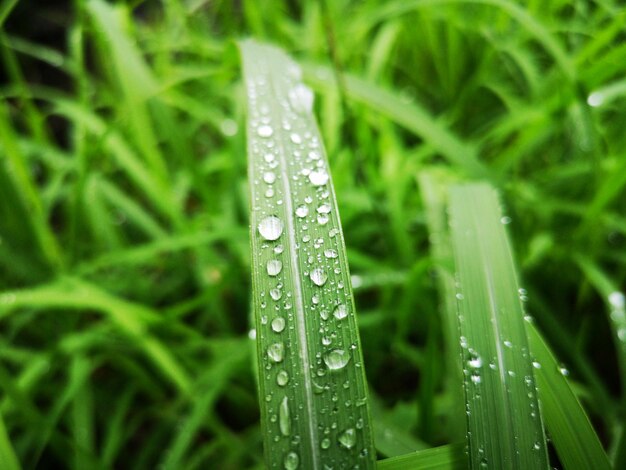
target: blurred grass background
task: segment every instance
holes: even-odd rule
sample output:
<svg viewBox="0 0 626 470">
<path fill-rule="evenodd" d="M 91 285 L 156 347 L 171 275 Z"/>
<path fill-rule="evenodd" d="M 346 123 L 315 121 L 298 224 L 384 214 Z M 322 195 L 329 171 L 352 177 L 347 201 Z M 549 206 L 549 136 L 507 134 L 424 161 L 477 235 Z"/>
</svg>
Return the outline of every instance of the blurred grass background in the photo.
<svg viewBox="0 0 626 470">
<path fill-rule="evenodd" d="M 626 11 L 618 1 L 498 0 L 347 1 L 203 0 L 41 2 L 25 0 L 2 2 L 0 18 L 0 414 L 23 468 L 250 468 L 263 464 L 249 332 L 249 258 L 243 88 L 235 39 L 249 36 L 280 45 L 304 63 L 308 82 L 317 90 L 316 111 L 330 158 L 354 284 L 367 373 L 380 429 L 394 435 L 381 456 L 451 442 L 455 420 L 448 396 L 442 392 L 445 374 L 440 313 L 423 206 L 417 182 L 420 171 L 438 169 L 457 179 L 486 179 L 501 190 L 529 310 L 570 376 L 604 444 L 615 457 L 623 447 L 625 350 L 616 347 L 624 307 L 619 295 L 626 277 L 626 111 Z"/>
</svg>

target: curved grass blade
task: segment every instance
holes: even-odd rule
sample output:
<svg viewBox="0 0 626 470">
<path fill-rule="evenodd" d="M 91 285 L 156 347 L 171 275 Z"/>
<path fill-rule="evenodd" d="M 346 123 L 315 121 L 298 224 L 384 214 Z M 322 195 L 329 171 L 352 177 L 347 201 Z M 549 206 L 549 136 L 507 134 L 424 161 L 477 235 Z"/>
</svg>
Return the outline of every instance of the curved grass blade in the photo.
<svg viewBox="0 0 626 470">
<path fill-rule="evenodd" d="M 517 282 L 508 241 L 502 225 L 498 199 L 494 190 L 486 184 L 454 185 L 449 192 L 451 237 L 455 258 L 457 277 L 457 305 L 460 339 L 463 362 L 470 464 L 472 468 L 482 468 L 486 465 L 492 468 L 527 469 L 548 469 L 547 447 L 537 399 L 533 368 L 529 352 Z"/>
<path fill-rule="evenodd" d="M 253 304 L 257 337 L 260 401 L 267 468 L 310 469 L 359 467 L 373 469 L 375 455 L 367 401 L 367 390 L 344 243 L 326 156 L 312 112 L 313 93 L 300 82 L 300 68 L 278 49 L 246 40 L 240 44 L 248 99 L 248 153 L 251 196 L 251 225 Z"/>
<path fill-rule="evenodd" d="M 558 364 L 550 350 L 533 324 L 528 322 L 526 326 L 530 349 L 535 361 L 535 368 L 534 373 L 538 388 L 542 415 L 558 455 L 566 470 L 609 470 L 611 466 L 604 450 L 584 410 L 571 389 L 566 378 L 561 372 Z"/>
</svg>

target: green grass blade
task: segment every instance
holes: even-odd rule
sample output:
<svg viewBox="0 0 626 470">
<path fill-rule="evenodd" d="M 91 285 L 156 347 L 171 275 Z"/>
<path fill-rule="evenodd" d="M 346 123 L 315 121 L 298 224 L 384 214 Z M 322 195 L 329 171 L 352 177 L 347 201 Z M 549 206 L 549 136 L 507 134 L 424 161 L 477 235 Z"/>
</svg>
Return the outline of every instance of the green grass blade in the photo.
<svg viewBox="0 0 626 470">
<path fill-rule="evenodd" d="M 313 93 L 301 83 L 299 67 L 278 49 L 246 40 L 241 46 L 248 99 L 248 148 L 251 197 L 251 230 L 253 297 L 257 338 L 261 415 L 267 466 L 271 468 L 296 468 L 321 469 L 327 466 L 337 468 L 357 465 L 361 468 L 373 468 L 375 455 L 367 401 L 367 390 L 346 255 L 333 187 L 328 172 L 328 163 L 312 112 Z"/>
<path fill-rule="evenodd" d="M 439 447 L 423 450 L 397 457 L 382 460 L 377 463 L 377 470 L 402 470 L 419 469 L 446 470 L 461 469 L 466 467 L 467 457 L 461 445 L 447 445 Z"/>
<path fill-rule="evenodd" d="M 486 465 L 493 468 L 537 469 L 548 467 L 547 450 L 536 394 L 536 389 L 516 277 L 513 267 L 511 250 L 502 225 L 498 199 L 494 190 L 486 184 L 453 186 L 450 191 L 451 238 L 455 256 L 457 279 L 457 303 L 460 339 L 463 360 L 470 461 L 472 469 Z"/>
<path fill-rule="evenodd" d="M 607 470 L 611 468 L 608 458 L 585 412 L 571 389 L 565 376 L 561 373 L 559 365 L 550 350 L 533 324 L 528 322 L 526 326 L 530 349 L 535 361 L 535 368 L 534 373 L 538 389 L 542 415 L 559 457 L 565 469 L 572 470 L 586 469 L 591 470 Z"/>
<path fill-rule="evenodd" d="M 8 470 L 17 470 L 22 469 L 20 465 L 12 445 L 7 432 L 2 416 L 0 414 L 0 463 L 2 464 L 2 468 Z"/>
</svg>

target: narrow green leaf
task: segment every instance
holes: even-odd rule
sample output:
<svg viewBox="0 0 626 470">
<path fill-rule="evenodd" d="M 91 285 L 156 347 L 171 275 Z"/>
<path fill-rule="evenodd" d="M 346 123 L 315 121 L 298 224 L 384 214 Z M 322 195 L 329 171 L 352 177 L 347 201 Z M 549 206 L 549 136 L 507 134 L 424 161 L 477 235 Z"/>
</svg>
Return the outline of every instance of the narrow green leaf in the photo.
<svg viewBox="0 0 626 470">
<path fill-rule="evenodd" d="M 531 322 L 527 322 L 526 327 L 531 352 L 534 358 L 534 373 L 538 388 L 542 415 L 559 457 L 566 470 L 607 470 L 611 468 L 606 454 L 584 410 L 571 389 L 556 360 L 545 343 L 540 334 Z"/>
<path fill-rule="evenodd" d="M 312 112 L 313 94 L 300 80 L 300 68 L 277 48 L 245 40 L 241 45 L 248 100 L 248 143 L 249 181 L 251 192 L 251 228 L 253 303 L 256 327 L 261 415 L 267 468 L 310 469 L 359 467 L 373 469 L 375 454 L 367 400 L 367 390 L 345 249 L 328 162 Z"/>
<path fill-rule="evenodd" d="M 17 470 L 22 469 L 20 465 L 12 445 L 5 427 L 4 420 L 0 414 L 0 463 L 2 464 L 2 468 L 6 470 Z"/>
<path fill-rule="evenodd" d="M 548 468 L 547 450 L 541 416 L 539 411 L 532 365 L 525 331 L 522 308 L 510 248 L 502 223 L 497 195 L 490 186 L 483 184 L 453 186 L 450 191 L 450 219 L 452 245 L 454 250 L 457 276 L 457 291 L 456 296 L 460 341 L 463 363 L 470 464 L 472 468 L 481 468 L 486 465 L 493 468 L 534 469 Z"/>
<path fill-rule="evenodd" d="M 382 460 L 377 463 L 377 470 L 405 470 L 418 469 L 423 470 L 427 469 L 448 470 L 465 468 L 467 460 L 467 456 L 464 451 L 462 445 L 449 445 L 423 450 L 397 457 Z"/>
</svg>

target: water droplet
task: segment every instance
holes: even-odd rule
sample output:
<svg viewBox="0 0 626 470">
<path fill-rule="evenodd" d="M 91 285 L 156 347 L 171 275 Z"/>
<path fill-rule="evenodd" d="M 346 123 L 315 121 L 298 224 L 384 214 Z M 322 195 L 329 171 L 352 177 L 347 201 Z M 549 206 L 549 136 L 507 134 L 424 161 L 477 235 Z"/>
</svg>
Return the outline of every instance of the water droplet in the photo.
<svg viewBox="0 0 626 470">
<path fill-rule="evenodd" d="M 327 438 L 323 438 L 320 443 L 321 448 L 324 449 L 328 449 L 330 446 L 330 439 Z"/>
<path fill-rule="evenodd" d="M 349 428 L 339 435 L 338 440 L 341 445 L 347 449 L 351 449 L 356 443 L 356 432 L 354 428 Z"/>
<path fill-rule="evenodd" d="M 280 300 L 282 297 L 282 291 L 278 288 L 274 288 L 270 290 L 269 293 L 272 299 L 276 301 Z"/>
<path fill-rule="evenodd" d="M 265 192 L 265 197 L 269 198 L 273 197 L 275 193 L 273 188 L 268 188 Z"/>
<path fill-rule="evenodd" d="M 608 295 L 608 299 L 609 303 L 613 309 L 620 310 L 626 308 L 626 298 L 622 292 L 618 291 L 615 291 Z"/>
<path fill-rule="evenodd" d="M 273 130 L 271 126 L 267 125 L 260 125 L 257 130 L 257 134 L 261 137 L 265 138 L 269 137 L 273 134 Z"/>
<path fill-rule="evenodd" d="M 302 143 L 302 139 L 300 135 L 296 133 L 292 133 L 290 136 L 290 139 L 293 143 L 298 144 Z"/>
<path fill-rule="evenodd" d="M 329 176 L 325 169 L 321 168 L 312 171 L 309 175 L 309 179 L 311 183 L 315 186 L 322 186 L 326 184 L 329 180 Z"/>
<path fill-rule="evenodd" d="M 502 342 L 504 343 L 503 344 L 508 348 L 512 348 L 512 344 L 511 341 L 506 340 Z"/>
<path fill-rule="evenodd" d="M 283 361 L 284 357 L 284 343 L 274 343 L 268 347 L 267 352 L 268 356 L 273 362 L 278 363 Z"/>
<path fill-rule="evenodd" d="M 601 106 L 604 102 L 604 95 L 600 92 L 593 92 L 588 96 L 587 101 L 588 105 L 592 107 L 597 107 Z"/>
<path fill-rule="evenodd" d="M 289 381 L 289 374 L 284 370 L 280 370 L 282 371 L 279 371 L 276 377 L 276 381 L 279 386 L 284 387 Z"/>
<path fill-rule="evenodd" d="M 275 254 L 281 254 L 284 250 L 284 249 L 283 245 L 277 245 L 273 250 Z"/>
<path fill-rule="evenodd" d="M 274 161 L 275 157 L 273 154 L 269 153 L 268 153 L 264 155 L 264 158 L 265 162 L 269 163 Z"/>
<path fill-rule="evenodd" d="M 348 316 L 348 310 L 345 304 L 340 304 L 338 305 L 337 305 L 333 312 L 333 316 L 338 320 L 342 320 Z"/>
<path fill-rule="evenodd" d="M 285 457 L 283 462 L 285 470 L 295 470 L 298 468 L 299 464 L 299 458 L 298 454 L 292 451 L 288 453 L 287 453 Z"/>
<path fill-rule="evenodd" d="M 313 93 L 310 88 L 303 84 L 299 83 L 288 91 L 288 99 L 294 111 L 300 114 L 303 114 L 311 112 L 314 99 Z"/>
<path fill-rule="evenodd" d="M 332 249 L 327 249 L 323 251 L 326 258 L 330 258 L 333 259 L 338 257 L 338 254 L 336 250 Z M 353 283 L 354 285 L 354 282 Z"/>
<path fill-rule="evenodd" d="M 276 176 L 274 172 L 269 171 L 264 173 L 263 178 L 264 182 L 268 184 L 273 184 L 276 180 Z"/>
<path fill-rule="evenodd" d="M 482 365 L 482 360 L 480 357 L 477 357 L 470 359 L 468 362 L 469 367 L 474 368 L 480 368 Z"/>
<path fill-rule="evenodd" d="M 541 364 L 539 362 L 535 361 L 532 362 L 533 367 L 537 369 L 541 369 Z"/>
<path fill-rule="evenodd" d="M 282 262 L 279 260 L 269 260 L 266 267 L 268 275 L 272 276 L 276 276 L 281 272 L 282 268 Z"/>
<path fill-rule="evenodd" d="M 564 376 L 569 376 L 569 370 L 564 367 L 560 367 L 559 369 L 560 373 Z"/>
<path fill-rule="evenodd" d="M 329 203 L 323 203 L 316 209 L 319 214 L 329 214 L 331 211 L 331 207 Z"/>
<path fill-rule="evenodd" d="M 344 350 L 340 349 L 335 349 L 324 355 L 323 359 L 327 367 L 332 370 L 337 370 L 341 369 L 346 366 L 350 359 L 349 353 Z"/>
<path fill-rule="evenodd" d="M 283 231 L 283 223 L 278 217 L 274 216 L 268 216 L 261 221 L 258 226 L 258 230 L 262 237 L 267 240 L 271 241 L 276 240 L 280 237 Z"/>
<path fill-rule="evenodd" d="M 318 286 L 323 286 L 326 282 L 328 277 L 324 270 L 320 268 L 315 268 L 317 269 L 312 270 L 310 274 L 310 278 L 313 282 L 315 284 Z"/>
<path fill-rule="evenodd" d="M 500 220 L 501 223 L 505 225 L 506 225 L 510 224 L 512 220 L 511 218 L 507 216 L 503 216 Z"/>
<path fill-rule="evenodd" d="M 309 208 L 306 205 L 302 204 L 304 205 L 300 205 L 296 208 L 295 213 L 297 217 L 303 218 L 307 216 L 309 212 Z"/>
<path fill-rule="evenodd" d="M 282 317 L 277 317 L 273 319 L 271 323 L 271 327 L 273 331 L 278 333 L 282 332 L 285 328 L 286 324 L 285 319 Z"/>
<path fill-rule="evenodd" d="M 280 404 L 279 411 L 279 426 L 281 433 L 285 436 L 289 436 L 291 433 L 291 422 L 289 409 L 288 398 L 284 397 Z"/>
<path fill-rule="evenodd" d="M 462 300 L 464 299 L 464 295 L 460 293 L 457 293 L 455 297 L 457 298 L 455 299 Z"/>
<path fill-rule="evenodd" d="M 471 381 L 475 384 L 479 384 L 481 383 L 481 379 L 480 375 L 471 375 Z"/>
<path fill-rule="evenodd" d="M 254 329 L 249 330 L 248 335 L 249 339 L 254 340 L 256 339 L 257 334 L 256 329 L 252 328 Z"/>
<path fill-rule="evenodd" d="M 324 320 L 328 320 L 329 316 L 330 316 L 328 311 L 324 309 L 320 311 L 320 317 Z"/>
<path fill-rule="evenodd" d="M 329 220 L 329 216 L 326 214 L 318 214 L 317 218 L 317 222 L 321 225 L 325 225 L 327 224 Z"/>
</svg>

